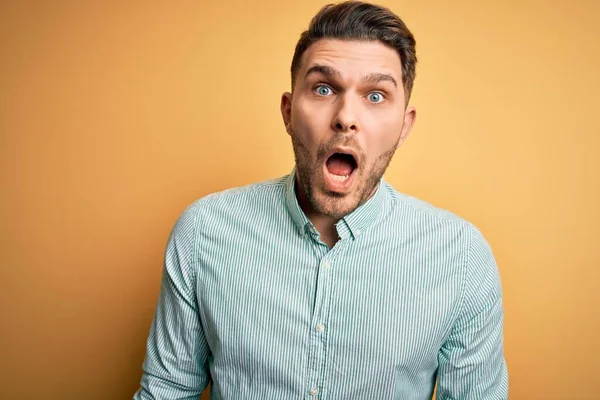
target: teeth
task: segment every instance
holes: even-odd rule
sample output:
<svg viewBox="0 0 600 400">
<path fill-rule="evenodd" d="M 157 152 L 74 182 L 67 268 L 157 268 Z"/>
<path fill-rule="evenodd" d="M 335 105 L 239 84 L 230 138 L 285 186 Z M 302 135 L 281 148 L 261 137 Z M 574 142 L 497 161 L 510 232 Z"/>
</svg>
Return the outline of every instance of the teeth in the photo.
<svg viewBox="0 0 600 400">
<path fill-rule="evenodd" d="M 343 182 L 349 178 L 349 175 L 342 176 L 330 173 L 329 172 L 330 177 L 335 181 L 339 182 Z"/>
</svg>

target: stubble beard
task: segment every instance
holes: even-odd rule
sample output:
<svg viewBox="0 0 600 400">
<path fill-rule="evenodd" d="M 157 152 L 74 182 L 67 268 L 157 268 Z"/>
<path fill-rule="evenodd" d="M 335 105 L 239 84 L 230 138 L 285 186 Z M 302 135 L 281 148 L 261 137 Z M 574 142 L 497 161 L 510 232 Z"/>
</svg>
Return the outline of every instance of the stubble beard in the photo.
<svg viewBox="0 0 600 400">
<path fill-rule="evenodd" d="M 396 151 L 397 143 L 392 147 L 377 157 L 366 170 L 364 166 L 364 153 L 359 154 L 359 160 L 360 169 L 354 172 L 359 175 L 353 178 L 357 180 L 358 188 L 346 195 L 327 191 L 323 183 L 323 172 L 324 156 L 332 148 L 345 140 L 335 138 L 320 147 L 315 161 L 308 149 L 292 132 L 291 136 L 296 165 L 296 169 L 300 183 L 313 209 L 318 213 L 338 220 L 351 213 L 367 201 L 371 196 L 380 181 Z"/>
</svg>

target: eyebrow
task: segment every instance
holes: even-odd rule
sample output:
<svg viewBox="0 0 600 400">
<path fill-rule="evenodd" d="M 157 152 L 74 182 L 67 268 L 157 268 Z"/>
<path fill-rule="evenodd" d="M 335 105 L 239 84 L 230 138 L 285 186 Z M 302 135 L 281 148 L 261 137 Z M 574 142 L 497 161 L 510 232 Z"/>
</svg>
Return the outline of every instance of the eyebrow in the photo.
<svg viewBox="0 0 600 400">
<path fill-rule="evenodd" d="M 305 74 L 305 78 L 312 74 L 321 74 L 328 78 L 337 77 L 341 77 L 341 72 L 329 66 L 316 64 L 309 68 Z M 375 72 L 367 75 L 363 80 L 368 83 L 391 82 L 397 89 L 398 85 L 396 80 L 391 74 L 379 73 Z"/>
<path fill-rule="evenodd" d="M 329 78 L 333 77 L 334 76 L 341 76 L 341 75 L 340 71 L 336 70 L 336 69 L 329 66 L 321 65 L 317 65 L 319 64 L 313 66 L 308 69 L 305 75 L 305 78 L 312 74 L 319 73 Z"/>
<path fill-rule="evenodd" d="M 385 82 L 389 82 L 393 83 L 396 88 L 398 87 L 397 81 L 396 80 L 392 75 L 381 73 L 372 73 L 368 75 L 364 78 L 365 83 L 366 82 L 374 83 Z"/>
</svg>

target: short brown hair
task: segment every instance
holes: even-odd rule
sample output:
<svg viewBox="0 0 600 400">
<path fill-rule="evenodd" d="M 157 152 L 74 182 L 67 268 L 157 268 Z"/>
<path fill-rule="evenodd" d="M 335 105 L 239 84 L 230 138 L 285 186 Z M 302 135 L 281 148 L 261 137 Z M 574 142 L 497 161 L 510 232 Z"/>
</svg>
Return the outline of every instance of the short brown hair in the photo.
<svg viewBox="0 0 600 400">
<path fill-rule="evenodd" d="M 415 77 L 417 60 L 415 48 L 416 43 L 412 34 L 403 21 L 389 9 L 381 6 L 358 1 L 347 1 L 342 3 L 325 5 L 313 18 L 307 30 L 302 33 L 296 47 L 291 66 L 292 91 L 294 87 L 296 74 L 300 68 L 302 55 L 312 44 L 321 39 L 326 38 L 349 40 L 372 41 L 379 41 L 396 51 L 400 58 L 402 69 L 402 79 L 407 105 L 411 93 Z"/>
</svg>

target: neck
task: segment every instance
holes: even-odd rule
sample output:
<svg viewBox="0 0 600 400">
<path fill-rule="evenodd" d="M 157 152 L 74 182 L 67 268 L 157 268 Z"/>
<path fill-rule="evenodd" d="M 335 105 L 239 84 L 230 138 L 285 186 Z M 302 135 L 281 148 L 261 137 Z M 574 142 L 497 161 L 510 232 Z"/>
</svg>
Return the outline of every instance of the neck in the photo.
<svg viewBox="0 0 600 400">
<path fill-rule="evenodd" d="M 332 248 L 339 238 L 337 232 L 335 225 L 339 220 L 323 214 L 315 210 L 307 196 L 303 186 L 300 182 L 297 175 L 295 184 L 297 197 L 300 207 L 319 233 L 322 241 Z"/>
</svg>

